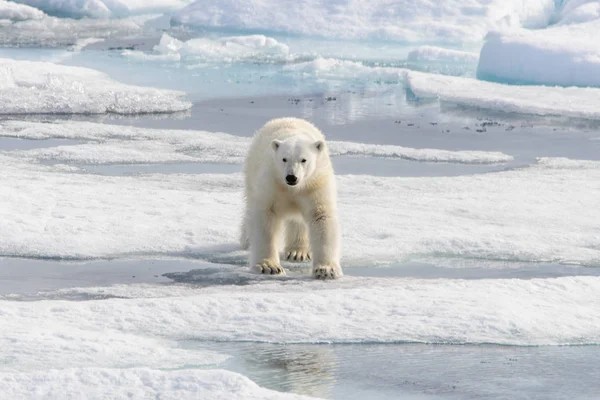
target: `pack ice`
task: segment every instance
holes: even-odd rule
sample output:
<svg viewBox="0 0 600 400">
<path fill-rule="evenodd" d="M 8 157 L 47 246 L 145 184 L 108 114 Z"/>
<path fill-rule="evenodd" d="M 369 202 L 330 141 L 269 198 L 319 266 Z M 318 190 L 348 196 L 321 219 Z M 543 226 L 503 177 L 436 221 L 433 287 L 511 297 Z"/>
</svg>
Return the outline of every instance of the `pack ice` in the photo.
<svg viewBox="0 0 600 400">
<path fill-rule="evenodd" d="M 190 108 L 191 104 L 183 99 L 185 94 L 180 92 L 122 84 L 113 80 L 103 73 L 87 68 L 65 66 L 46 62 L 17 61 L 10 59 L 0 59 L 0 114 L 96 114 L 109 113 L 126 114 L 182 111 Z"/>
<path fill-rule="evenodd" d="M 556 11 L 554 24 L 545 29 L 535 30 L 520 29 L 506 32 L 493 32 L 488 35 L 481 52 L 477 73 L 478 78 L 482 79 L 515 84 L 531 84 L 573 86 L 600 86 L 600 46 L 598 46 L 598 33 L 600 29 L 600 3 L 595 0 L 566 0 Z"/>
<path fill-rule="evenodd" d="M 172 24 L 179 25 L 251 31 L 289 33 L 329 38 L 356 39 L 381 39 L 408 42 L 450 43 L 479 42 L 489 30 L 504 27 L 518 27 L 539 28 L 547 25 L 554 9 L 554 0 L 535 0 L 531 1 L 515 0 L 506 1 L 502 0 L 453 0 L 441 2 L 401 2 L 385 0 L 303 0 L 288 2 L 273 0 L 253 0 L 246 2 L 231 0 L 204 0 L 195 2 L 173 15 Z"/>
</svg>

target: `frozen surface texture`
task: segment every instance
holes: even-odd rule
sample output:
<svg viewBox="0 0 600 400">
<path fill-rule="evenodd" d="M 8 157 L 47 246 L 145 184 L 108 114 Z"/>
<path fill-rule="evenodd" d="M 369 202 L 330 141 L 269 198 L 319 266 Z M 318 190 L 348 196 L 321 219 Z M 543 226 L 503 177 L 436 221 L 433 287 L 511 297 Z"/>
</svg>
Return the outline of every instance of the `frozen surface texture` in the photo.
<svg viewBox="0 0 600 400">
<path fill-rule="evenodd" d="M 121 287 L 89 288 L 88 293 L 114 294 L 125 298 L 108 298 L 100 301 L 74 302 L 55 300 L 20 302 L 1 300 L 3 323 L 0 327 L 0 354 L 6 361 L 0 370 L 31 370 L 36 366 L 27 364 L 36 360 L 58 363 L 57 367 L 98 365 L 104 367 L 118 367 L 127 362 L 133 367 L 145 362 L 155 366 L 168 359 L 167 367 L 183 366 L 195 358 L 197 364 L 206 365 L 219 360 L 219 355 L 205 350 L 186 350 L 177 347 L 177 340 L 187 339 L 292 343 L 374 343 L 407 342 L 442 343 L 491 343 L 511 345 L 580 345 L 600 344 L 600 318 L 598 314 L 600 277 L 568 277 L 548 279 L 482 279 L 478 280 L 350 277 L 331 283 L 317 282 L 307 277 L 289 280 L 273 278 L 246 285 L 229 285 L 200 288 L 181 286 L 128 285 Z M 94 355 L 94 349 L 109 347 L 115 341 L 114 349 L 101 357 Z M 250 275 L 240 268 L 237 273 Z M 236 274 L 235 270 L 229 270 L 229 276 Z M 130 298 L 141 294 L 146 298 Z"/>
<path fill-rule="evenodd" d="M 410 61 L 424 61 L 447 62 L 455 62 L 472 63 L 478 61 L 479 54 L 475 53 L 432 46 L 421 46 L 411 51 L 408 55 L 407 59 Z"/>
<path fill-rule="evenodd" d="M 600 119 L 600 89 L 592 88 L 537 86 L 517 86 L 481 81 L 474 79 L 429 74 L 411 71 L 407 71 L 407 84 L 410 89 L 417 97 L 426 98 L 439 98 L 440 100 L 476 108 L 495 110 L 510 113 L 515 113 L 541 115 L 559 115 L 577 118 Z"/>
<path fill-rule="evenodd" d="M 528 168 L 472 176 L 425 178 L 385 178 L 366 176 L 339 176 L 339 203 L 343 237 L 343 262 L 347 265 L 371 265 L 396 261 L 423 255 L 465 258 L 568 263 L 598 266 L 600 261 L 597 230 L 600 169 L 598 162 L 557 159 L 542 159 Z M 81 258 L 96 257 L 115 257 L 134 254 L 157 255 L 192 255 L 203 258 L 226 255 L 237 250 L 237 240 L 242 203 L 242 183 L 240 174 L 214 175 L 169 175 L 151 174 L 138 177 L 93 175 L 70 172 L 77 167 L 61 165 L 47 166 L 29 163 L 35 152 L 5 152 L 1 160 L 4 179 L 0 210 L 6 234 L 0 236 L 0 254 L 8 256 Z M 168 132 L 160 131 L 115 129 L 87 124 L 68 126 L 42 124 L 50 128 L 23 124 L 7 126 L 9 136 L 33 134 L 37 131 L 44 135 L 80 130 L 80 137 L 97 132 L 97 140 L 112 135 L 167 136 Z M 242 139 L 236 144 L 232 138 L 217 135 L 209 142 L 210 133 L 188 132 L 199 137 L 198 145 L 188 149 L 203 157 L 221 160 L 225 157 L 239 158 L 248 144 Z M 140 150 L 126 144 L 118 154 L 136 159 Z M 173 138 L 152 145 L 160 155 L 161 144 L 186 140 L 182 133 L 175 132 Z M 71 157 L 56 156 L 59 163 L 78 158 L 77 146 L 72 146 Z M 356 145 L 333 143 L 332 152 L 343 153 L 343 147 Z M 375 152 L 371 149 L 360 154 L 371 157 Z M 107 155 L 115 154 L 114 149 L 107 147 Z M 43 159 L 52 163 L 52 156 Z"/>
<path fill-rule="evenodd" d="M 241 164 L 249 148 L 251 139 L 222 133 L 216 133 L 201 131 L 158 130 L 106 125 L 91 123 L 60 123 L 48 124 L 13 121 L 5 121 L 0 124 L 0 136 L 30 139 L 69 139 L 90 141 L 83 144 L 36 149 L 11 153 L 42 161 L 83 163 L 88 164 L 169 162 L 191 162 Z M 334 156 L 343 155 L 384 157 L 426 162 L 444 162 L 466 164 L 493 164 L 511 161 L 511 156 L 498 152 L 472 151 L 453 151 L 434 149 L 417 149 L 391 145 L 383 145 L 336 141 L 328 142 L 330 153 Z"/>
<path fill-rule="evenodd" d="M 13 1 L 35 7 L 45 12 L 50 15 L 59 17 L 80 18 L 88 17 L 91 18 L 112 18 L 152 12 L 164 12 L 176 10 L 190 4 L 193 0 L 76 0 L 13 0 Z"/>
<path fill-rule="evenodd" d="M 600 48 L 597 43 L 598 31 L 600 31 L 600 2 L 593 0 L 568 0 L 557 2 L 559 6 L 552 19 L 553 25 L 545 29 L 533 30 L 519 29 L 506 32 L 491 32 L 487 37 L 486 42 L 482 49 L 477 72 L 477 78 L 515 84 L 535 84 L 569 86 L 600 86 L 600 77 L 598 73 L 600 66 Z"/>
<path fill-rule="evenodd" d="M 109 399 L 124 398 L 133 398 L 143 400 L 159 399 L 163 400 L 194 399 L 225 400 L 246 400 L 250 399 L 281 400 L 307 400 L 311 397 L 282 393 L 262 388 L 244 376 L 225 370 L 196 370 L 170 371 L 147 369 L 104 369 L 100 368 L 72 369 L 54 370 L 24 373 L 0 373 L 0 381 L 5 395 L 12 400 L 63 398 Z"/>
<path fill-rule="evenodd" d="M 191 103 L 182 100 L 184 93 L 159 89 L 134 86 L 120 83 L 109 78 L 106 74 L 87 68 L 63 66 L 57 64 L 41 62 L 18 61 L 7 59 L 0 59 L 0 114 L 95 114 L 110 113 L 127 114 L 182 111 L 191 108 Z"/>
<path fill-rule="evenodd" d="M 440 2 L 402 2 L 387 0 L 303 0 L 299 1 L 253 0 L 249 2 L 240 2 L 236 0 L 202 0 L 194 3 L 178 12 L 172 19 L 172 23 L 198 27 L 219 28 L 252 31 L 290 33 L 332 38 L 355 39 L 387 39 L 406 42 L 432 42 L 445 43 L 476 42 L 481 40 L 489 30 L 507 27 L 518 27 L 537 28 L 547 26 L 556 7 L 554 0 L 510 1 L 455 0 Z"/>
<path fill-rule="evenodd" d="M 31 46 L 52 47 L 69 46 L 82 39 L 99 38 L 119 38 L 142 33 L 147 16 L 143 16 L 119 19 L 72 19 L 47 16 L 35 9 L 30 10 L 35 10 L 29 18 L 22 20 L 17 19 L 0 21 L 0 44 L 7 46 Z M 14 6 L 26 7 L 26 6 L 14 4 Z"/>
<path fill-rule="evenodd" d="M 477 71 L 478 78 L 508 83 L 571 86 L 600 86 L 600 46 L 598 46 L 598 33 L 600 29 L 600 19 L 580 24 L 562 25 L 542 30 L 522 30 L 512 33 L 490 33 L 482 50 Z"/>
<path fill-rule="evenodd" d="M 150 60 L 161 60 L 176 61 L 183 60 L 190 61 L 223 62 L 229 63 L 238 61 L 269 62 L 284 62 L 290 60 L 290 54 L 288 46 L 272 38 L 261 35 L 235 36 L 216 38 L 196 38 L 184 42 L 176 39 L 165 33 L 162 36 L 158 45 L 154 46 L 153 53 L 148 54 L 137 51 L 125 51 L 124 54 L 131 57 Z"/>
<path fill-rule="evenodd" d="M 16 21 L 32 19 L 40 19 L 45 16 L 43 12 L 38 9 L 29 6 L 3 0 L 0 3 L 0 20 L 6 19 L 9 20 L 16 20 Z"/>
</svg>

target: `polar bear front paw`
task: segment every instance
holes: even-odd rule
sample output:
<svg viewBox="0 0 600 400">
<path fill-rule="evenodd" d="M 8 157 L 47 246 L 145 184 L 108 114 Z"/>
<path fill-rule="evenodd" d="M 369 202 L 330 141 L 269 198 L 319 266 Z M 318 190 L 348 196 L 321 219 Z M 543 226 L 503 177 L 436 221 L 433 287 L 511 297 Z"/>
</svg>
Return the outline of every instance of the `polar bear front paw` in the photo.
<svg viewBox="0 0 600 400">
<path fill-rule="evenodd" d="M 285 254 L 285 259 L 291 262 L 302 262 L 311 260 L 312 256 L 309 250 L 310 249 L 286 249 Z"/>
<path fill-rule="evenodd" d="M 263 260 L 262 262 L 258 263 L 254 266 L 254 272 L 261 274 L 280 275 L 285 275 L 285 270 L 277 263 L 273 261 L 269 260 Z"/>
<path fill-rule="evenodd" d="M 342 276 L 341 269 L 334 267 L 321 265 L 323 266 L 318 266 L 314 267 L 313 272 L 313 277 L 316 279 L 326 280 L 331 279 L 336 279 Z"/>
</svg>

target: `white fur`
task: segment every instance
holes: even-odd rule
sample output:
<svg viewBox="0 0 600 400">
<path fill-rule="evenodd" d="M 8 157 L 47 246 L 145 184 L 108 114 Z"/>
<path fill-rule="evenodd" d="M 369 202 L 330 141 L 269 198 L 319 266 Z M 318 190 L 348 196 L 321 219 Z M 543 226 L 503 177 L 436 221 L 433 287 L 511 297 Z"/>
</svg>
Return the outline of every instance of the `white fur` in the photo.
<svg viewBox="0 0 600 400">
<path fill-rule="evenodd" d="M 250 248 L 250 266 L 256 273 L 273 274 L 285 274 L 280 264 L 278 240 L 281 230 L 285 227 L 285 243 L 284 256 L 291 261 L 313 260 L 313 277 L 321 279 L 329 279 L 343 276 L 340 264 L 340 248 L 335 178 L 324 136 L 315 126 L 305 120 L 294 118 L 281 118 L 270 121 L 256 133 L 245 162 L 245 184 L 246 206 L 241 241 L 243 249 Z M 286 180 L 287 175 L 294 175 L 298 180 L 296 186 L 290 186 Z"/>
</svg>

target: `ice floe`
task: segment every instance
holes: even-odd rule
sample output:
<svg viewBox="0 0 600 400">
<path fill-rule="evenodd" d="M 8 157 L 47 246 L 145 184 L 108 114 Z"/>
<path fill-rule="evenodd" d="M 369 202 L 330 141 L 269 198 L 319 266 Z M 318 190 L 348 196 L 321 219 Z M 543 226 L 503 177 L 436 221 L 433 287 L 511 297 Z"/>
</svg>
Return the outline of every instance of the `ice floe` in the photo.
<svg viewBox="0 0 600 400">
<path fill-rule="evenodd" d="M 360 62 L 330 58 L 319 57 L 313 60 L 289 64 L 283 67 L 284 72 L 323 79 L 330 79 L 334 80 L 339 79 L 350 79 L 372 81 L 379 81 L 387 83 L 402 83 L 405 78 L 406 70 L 402 68 L 372 66 L 368 66 Z"/>
<path fill-rule="evenodd" d="M 36 19 L 18 20 L 11 21 L 7 20 L 0 21 L 0 44 L 7 46 L 20 47 L 20 46 L 53 47 L 69 46 L 82 39 L 97 38 L 119 38 L 142 33 L 144 29 L 144 25 L 149 17 L 143 16 L 120 19 L 73 19 L 44 16 Z"/>
<path fill-rule="evenodd" d="M 41 19 L 46 15 L 41 11 L 33 7 L 3 0 L 0 3 L 0 20 L 16 20 Z"/>
<path fill-rule="evenodd" d="M 567 0 L 562 2 L 560 10 L 554 18 L 556 24 L 559 25 L 573 24 L 587 22 L 600 19 L 600 3 L 596 0 Z"/>
<path fill-rule="evenodd" d="M 543 115 L 554 115 L 578 118 L 600 119 L 600 89 L 591 88 L 540 86 L 515 86 L 483 81 L 467 78 L 429 74 L 411 71 L 407 71 L 407 85 L 415 96 L 423 98 L 437 98 L 444 101 L 466 106 L 512 113 Z"/>
<path fill-rule="evenodd" d="M 107 348 L 112 340 L 116 341 L 115 354 L 120 350 L 135 354 L 130 363 L 131 367 L 139 366 L 139 358 L 150 360 L 155 356 L 153 367 L 172 348 L 169 365 L 184 365 L 194 358 L 204 365 L 219 359 L 219 355 L 199 349 L 186 355 L 176 344 L 178 340 L 210 341 L 214 340 L 292 343 L 374 343 L 407 342 L 440 343 L 490 343 L 512 345 L 587 345 L 600 343 L 600 316 L 595 311 L 600 305 L 600 277 L 568 277 L 545 279 L 432 279 L 347 277 L 338 281 L 325 283 L 307 279 L 280 280 L 276 278 L 247 285 L 227 285 L 203 287 L 169 286 L 168 297 L 116 298 L 85 302 L 54 300 L 23 302 L 1 300 L 3 325 L 0 329 L 0 355 L 9 360 L 1 369 L 30 370 L 35 366 L 27 364 L 29 357 L 13 357 L 20 351 L 33 354 L 42 350 L 59 363 L 58 367 L 68 367 L 70 362 L 79 367 L 93 361 L 80 362 L 86 355 L 93 356 L 93 349 Z M 118 360 L 98 359 L 99 366 L 119 367 L 128 360 L 126 356 Z M 148 295 L 166 293 L 164 286 L 145 285 Z M 154 342 L 157 349 L 145 355 L 148 350 L 143 344 Z M 129 341 L 142 338 L 139 349 Z M 112 288 L 106 286 L 103 293 L 110 295 Z M 40 327 L 27 333 L 32 326 Z"/>
<path fill-rule="evenodd" d="M 356 39 L 388 39 L 407 42 L 452 43 L 480 41 L 489 30 L 510 27 L 538 28 L 547 26 L 555 10 L 555 2 L 551 0 L 537 0 L 531 1 L 513 0 L 509 1 L 455 0 L 442 2 L 417 2 L 409 4 L 386 0 L 338 0 L 334 1 L 316 0 L 306 0 L 290 2 L 255 0 L 242 3 L 235 0 L 202 0 L 194 3 L 176 13 L 171 23 L 189 26 L 253 31 L 290 33 L 331 38 Z"/>
<path fill-rule="evenodd" d="M 478 78 L 488 80 L 516 84 L 556 85 L 565 86 L 600 86 L 600 47 L 597 43 L 598 35 L 600 28 L 600 19 L 582 24 L 561 25 L 541 30 L 521 30 L 509 33 L 495 33 L 489 34 L 481 52 L 477 73 Z"/>
<path fill-rule="evenodd" d="M 518 29 L 510 31 L 491 32 L 487 37 L 481 52 L 477 74 L 478 78 L 514 84 L 533 84 L 571 86 L 600 86 L 600 78 L 597 72 L 600 67 L 600 49 L 597 43 L 597 34 L 600 29 L 600 3 L 595 0 L 566 0 L 557 3 L 557 9 L 552 18 L 553 24 L 543 29 L 534 30 Z"/>
<path fill-rule="evenodd" d="M 3 388 L 3 394 L 13 400 L 57 398 L 83 398 L 87 399 L 120 398 L 134 398 L 142 400 L 159 399 L 163 400 L 194 399 L 219 400 L 240 400 L 257 399 L 280 400 L 307 400 L 313 398 L 294 394 L 278 392 L 260 387 L 244 376 L 230 371 L 217 369 L 211 370 L 192 369 L 173 371 L 143 368 L 129 369 L 112 369 L 94 368 L 82 369 L 71 368 L 62 370 L 52 370 L 22 373 L 12 373 L 0 372 L 0 383 Z"/>
<path fill-rule="evenodd" d="M 120 163 L 194 162 L 238 164 L 242 163 L 250 144 L 251 139 L 227 134 L 198 131 L 158 130 L 80 122 L 74 123 L 43 123 L 12 121 L 0 122 L 0 136 L 30 139 L 80 139 L 94 141 L 90 143 L 43 148 L 11 153 L 39 160 L 58 162 L 69 162 L 93 164 Z M 467 164 L 493 164 L 511 161 L 514 157 L 498 152 L 474 151 L 452 151 L 436 149 L 417 149 L 392 145 L 383 145 L 336 141 L 330 141 L 329 146 L 331 155 L 371 156 L 393 158 L 425 162 L 445 162 Z"/>
<path fill-rule="evenodd" d="M 186 6 L 192 2 L 192 0 L 80 0 L 76 1 L 66 0 L 13 0 L 14 2 L 28 5 L 39 9 L 50 15 L 58 17 L 81 18 L 87 17 L 92 18 L 115 18 L 138 14 L 149 13 L 166 12 L 176 10 Z"/>
<path fill-rule="evenodd" d="M 124 55 L 145 60 L 165 60 L 180 61 L 178 60 L 213 62 L 229 62 L 244 61 L 283 62 L 290 59 L 289 47 L 272 38 L 261 35 L 233 36 L 214 38 L 209 37 L 192 39 L 184 42 L 174 38 L 165 33 L 161 38 L 159 43 L 153 49 L 152 53 L 146 53 L 128 50 L 123 52 Z"/>
<path fill-rule="evenodd" d="M 457 62 L 470 63 L 477 62 L 480 55 L 476 53 L 433 46 L 420 46 L 409 52 L 407 59 L 410 61 L 424 61 L 447 62 Z"/>
<path fill-rule="evenodd" d="M 55 162 L 86 161 L 118 162 L 123 161 L 151 162 L 153 152 L 162 161 L 161 147 L 169 147 L 169 140 L 146 140 L 144 136 L 173 135 L 171 143 L 185 142 L 184 132 L 105 127 L 101 125 L 4 123 L 3 134 L 25 137 L 39 129 L 41 137 L 63 132 L 72 137 L 93 135 L 111 156 L 98 156 L 102 147 L 92 148 L 93 143 L 82 144 L 82 153 L 74 146 L 63 146 L 53 154 L 51 149 L 5 152 L 0 159 L 4 183 L 0 203 L 0 213 L 7 235 L 0 235 L 0 254 L 7 256 L 79 258 L 116 257 L 127 255 L 184 255 L 210 259 L 236 251 L 242 200 L 241 174 L 231 174 L 112 176 L 84 174 L 75 166 L 31 164 L 31 159 Z M 372 265 L 428 256 L 449 258 L 549 262 L 586 265 L 600 265 L 600 236 L 595 223 L 600 217 L 596 203 L 599 196 L 600 165 L 596 162 L 558 159 L 541 159 L 527 168 L 473 176 L 422 178 L 391 178 L 345 175 L 338 176 L 345 265 Z M 200 138 L 192 156 L 215 162 L 241 161 L 249 139 L 194 131 L 186 133 Z M 332 142 L 332 152 L 342 154 L 379 155 L 378 148 L 388 155 L 400 149 L 365 145 Z M 139 135 L 138 140 L 125 141 L 125 147 L 99 138 L 121 134 L 125 137 Z M 437 154 L 411 149 L 419 157 L 429 159 Z M 448 158 L 461 156 L 461 152 L 438 155 Z"/>
<path fill-rule="evenodd" d="M 8 59 L 0 59 L 0 114 L 89 114 L 113 113 L 124 114 L 167 112 L 173 112 L 189 109 L 192 104 L 183 100 L 184 93 L 160 89 L 134 86 L 116 82 L 103 73 L 87 68 L 73 67 L 44 62 L 19 61 Z"/>
</svg>

